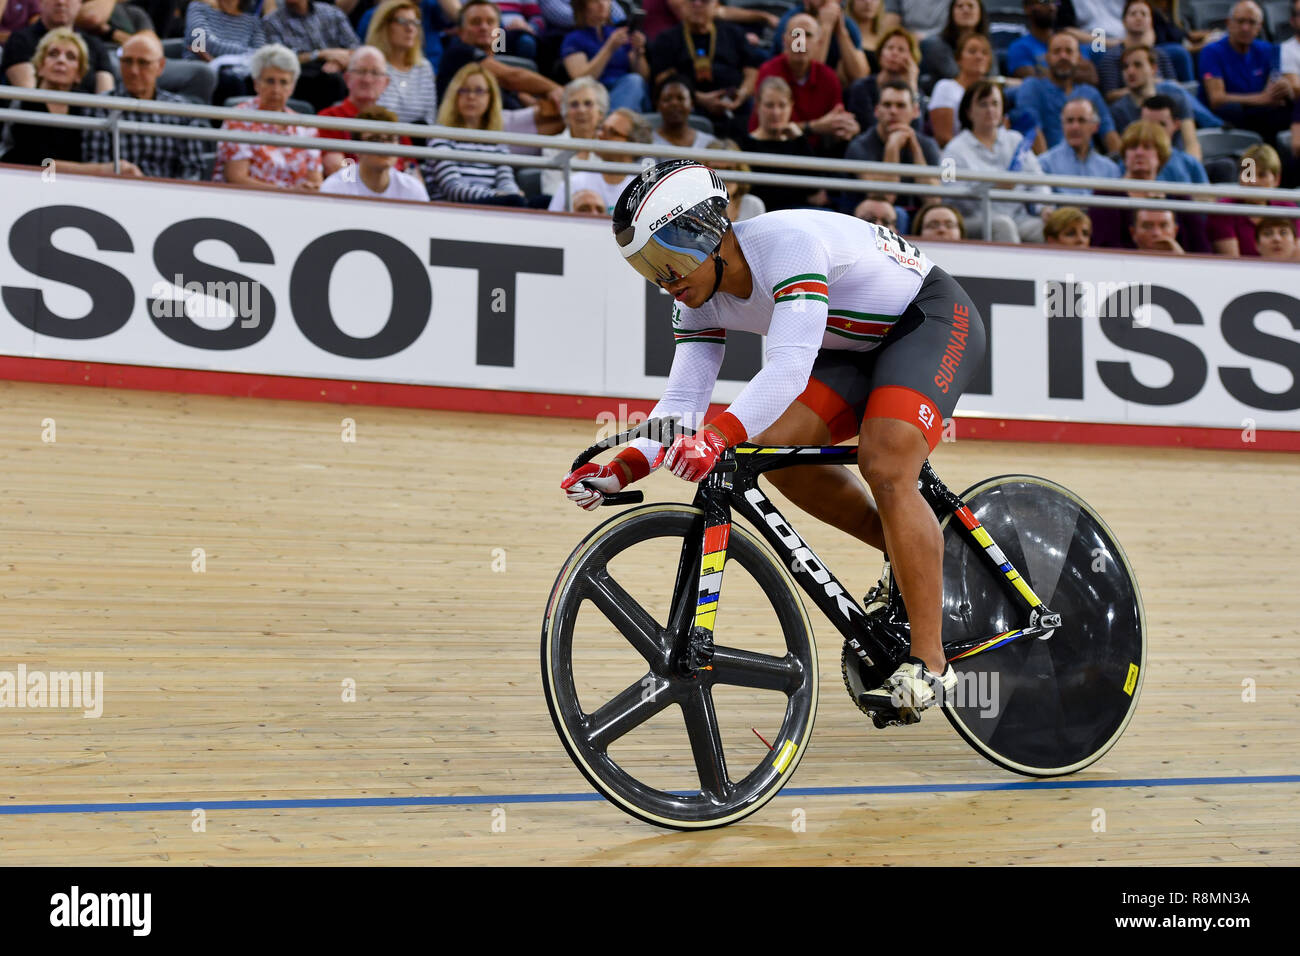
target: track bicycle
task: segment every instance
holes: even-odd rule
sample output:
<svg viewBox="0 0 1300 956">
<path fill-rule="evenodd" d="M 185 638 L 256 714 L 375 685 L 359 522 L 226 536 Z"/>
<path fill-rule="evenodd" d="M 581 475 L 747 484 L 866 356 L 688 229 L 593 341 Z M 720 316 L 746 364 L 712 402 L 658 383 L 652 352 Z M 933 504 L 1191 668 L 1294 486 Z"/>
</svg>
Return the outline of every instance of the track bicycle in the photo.
<svg viewBox="0 0 1300 956">
<path fill-rule="evenodd" d="M 783 467 L 855 465 L 856 446 L 765 447 L 746 443 L 729 450 L 697 488 L 692 504 L 654 503 L 620 513 L 593 529 L 568 557 L 552 589 L 542 625 L 541 660 L 546 703 L 566 752 L 597 791 L 628 814 L 660 827 L 695 831 L 734 823 L 759 810 L 783 788 L 808 749 L 818 704 L 818 661 L 812 630 L 796 582 L 842 634 L 841 674 L 849 695 L 879 729 L 903 722 L 897 709 L 867 695 L 901 664 L 909 649 L 906 609 L 889 569 L 860 607 L 758 486 L 758 475 Z M 1044 478 L 1018 474 L 987 478 L 956 496 L 925 462 L 918 488 L 939 519 L 943 535 L 943 646 L 958 675 L 958 692 L 940 708 L 965 742 L 1001 768 L 1039 778 L 1073 773 L 1094 763 L 1114 745 L 1134 714 L 1146 665 L 1145 617 L 1136 579 L 1122 547 L 1100 516 L 1073 492 Z M 671 419 L 656 419 L 592 445 L 573 462 L 574 471 L 604 450 L 646 434 L 669 445 L 676 435 L 691 433 Z M 641 491 L 606 496 L 606 505 L 639 504 Z M 731 521 L 737 512 L 758 532 Z"/>
</svg>

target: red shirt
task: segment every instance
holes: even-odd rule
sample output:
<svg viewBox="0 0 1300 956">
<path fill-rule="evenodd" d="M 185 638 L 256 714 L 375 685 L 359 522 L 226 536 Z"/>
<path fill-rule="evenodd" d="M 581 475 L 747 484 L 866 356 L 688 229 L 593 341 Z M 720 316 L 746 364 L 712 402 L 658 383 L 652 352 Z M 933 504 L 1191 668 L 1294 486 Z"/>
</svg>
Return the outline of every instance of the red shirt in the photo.
<svg viewBox="0 0 1300 956">
<path fill-rule="evenodd" d="M 1208 233 L 1211 241 L 1236 238 L 1239 245 L 1239 255 L 1258 257 L 1259 253 L 1255 237 L 1254 224 L 1248 215 L 1209 215 L 1208 220 Z M 1293 207 L 1297 204 L 1287 201 L 1269 201 L 1268 205 Z M 1295 225 L 1297 236 L 1300 237 L 1300 220 L 1291 220 Z M 1227 198 L 1216 200 L 1222 203 L 1234 201 Z"/>
<path fill-rule="evenodd" d="M 347 118 L 357 118 L 359 110 L 355 103 L 349 97 L 334 105 L 321 110 L 318 115 L 330 117 Z M 348 131 L 319 128 L 318 135 L 322 137 L 346 140 L 352 139 L 352 134 Z M 417 164 L 416 160 L 399 156 L 395 169 L 404 170 L 409 165 L 413 166 Z M 412 145 L 409 137 L 403 136 L 400 140 L 401 145 Z M 354 154 L 345 152 L 345 157 L 355 163 L 358 157 Z"/>
<path fill-rule="evenodd" d="M 835 71 L 823 63 L 814 61 L 810 64 L 810 70 L 802 83 L 796 81 L 790 69 L 786 54 L 782 54 L 767 61 L 759 68 L 756 91 L 765 79 L 771 76 L 781 77 L 789 84 L 793 92 L 792 121 L 800 124 L 821 118 L 842 101 L 842 88 Z M 758 113 L 756 105 L 750 116 L 749 129 L 754 130 L 758 125 Z"/>
</svg>

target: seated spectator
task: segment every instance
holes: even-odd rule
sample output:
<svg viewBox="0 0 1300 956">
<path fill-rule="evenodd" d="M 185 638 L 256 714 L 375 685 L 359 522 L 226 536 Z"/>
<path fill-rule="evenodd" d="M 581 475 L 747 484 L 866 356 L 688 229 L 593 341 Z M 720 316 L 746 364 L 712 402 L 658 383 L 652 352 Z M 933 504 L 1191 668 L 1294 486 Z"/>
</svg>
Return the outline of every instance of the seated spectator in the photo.
<svg viewBox="0 0 1300 956">
<path fill-rule="evenodd" d="M 683 75 L 671 75 L 661 83 L 656 100 L 656 105 L 662 124 L 653 132 L 652 143 L 699 149 L 709 147 L 716 139 L 710 134 L 696 129 L 688 123 L 693 107 L 693 96 L 689 80 Z"/>
<path fill-rule="evenodd" d="M 50 30 L 61 27 L 73 29 L 87 48 L 88 65 L 79 78 L 75 88 L 78 92 L 95 93 L 106 93 L 114 87 L 114 80 L 107 52 L 100 40 L 73 26 L 81 8 L 81 0 L 39 0 L 39 19 L 20 29 L 16 29 L 5 43 L 0 61 L 0 71 L 9 85 L 32 88 L 37 86 L 34 54 L 41 40 Z"/>
<path fill-rule="evenodd" d="M 609 216 L 603 197 L 593 189 L 583 189 L 575 193 L 572 208 L 573 213 L 605 217 Z"/>
<path fill-rule="evenodd" d="M 615 27 L 610 23 L 611 0 L 574 0 L 574 15 L 579 25 L 565 36 L 560 52 L 564 67 L 571 79 L 590 77 L 597 80 L 609 91 L 611 108 L 625 107 L 644 112 L 648 106 L 648 81 L 650 72 L 644 35 L 640 30 L 631 31 L 625 26 Z"/>
<path fill-rule="evenodd" d="M 255 188 L 318 190 L 323 178 L 320 150 L 281 146 L 221 141 L 218 147 L 213 179 Z M 298 80 L 299 59 L 291 49 L 279 44 L 268 44 L 254 53 L 250 65 L 256 97 L 239 105 L 235 108 L 294 114 L 286 104 Z M 222 129 L 301 137 L 317 137 L 316 128 L 249 121 L 227 121 L 223 124 Z"/>
<path fill-rule="evenodd" d="M 340 102 L 320 111 L 321 116 L 356 118 L 361 112 L 377 105 L 390 80 L 384 53 L 373 46 L 363 45 L 352 52 L 344 78 L 349 95 Z M 322 153 L 323 172 L 326 177 L 331 176 L 343 166 L 345 160 L 357 161 L 357 155 L 338 149 L 328 149 Z M 355 138 L 348 130 L 322 129 L 317 132 L 320 137 L 344 140 Z M 397 169 L 402 170 L 415 161 L 398 160 Z M 403 145 L 411 145 L 409 138 L 401 137 Z"/>
<path fill-rule="evenodd" d="M 1169 138 L 1164 128 L 1152 122 L 1137 122 L 1124 131 L 1121 148 L 1124 172 L 1120 184 L 1132 181 L 1155 181 L 1171 153 Z M 1092 246 L 1108 248 L 1134 248 L 1131 230 L 1132 210 L 1110 207 L 1092 207 L 1089 212 L 1093 227 Z M 1181 212 L 1177 214 L 1179 243 L 1189 253 L 1209 253 L 1211 249 L 1206 230 L 1205 215 Z M 1127 195 L 1139 198 L 1165 198 L 1163 193 L 1121 186 L 1115 191 L 1098 192 L 1099 195 Z"/>
<path fill-rule="evenodd" d="M 549 31 L 566 33 L 577 26 L 570 0 L 539 0 L 544 22 Z M 651 0 L 640 5 L 645 9 L 645 31 L 648 38 L 652 38 L 664 28 L 671 25 L 677 25 L 679 21 L 669 8 L 665 0 Z M 620 4 L 616 2 L 611 5 L 611 24 L 622 24 L 627 22 L 627 16 Z"/>
<path fill-rule="evenodd" d="M 811 144 L 804 128 L 792 121 L 793 95 L 788 83 L 779 77 L 773 76 L 764 80 L 760 86 L 756 111 L 759 116 L 758 127 L 740 142 L 743 152 L 758 152 L 805 156 L 813 156 Z M 762 200 L 769 211 L 810 206 L 824 207 L 829 205 L 829 197 L 824 189 L 809 190 L 793 186 L 755 185 L 752 190 Z M 797 175 L 807 173 L 798 169 L 763 166 L 761 171 Z"/>
<path fill-rule="evenodd" d="M 981 171 L 1041 173 L 1037 158 L 1021 133 L 1003 127 L 1003 96 L 1001 88 L 986 80 L 978 80 L 966 92 L 958 109 L 964 129 L 943 149 L 942 158 L 953 160 L 957 168 Z M 998 201 L 991 204 L 991 235 L 993 240 L 1003 242 L 1042 241 L 1043 220 L 1024 203 Z M 950 202 L 964 214 L 971 236 L 982 239 L 984 224 L 982 202 L 962 199 Z M 1031 187 L 1017 186 L 1017 190 L 1048 194 L 1048 186 Z"/>
<path fill-rule="evenodd" d="M 418 0 L 421 11 L 424 55 L 437 75 L 440 67 L 443 49 L 443 34 L 454 31 L 461 6 L 460 0 Z M 363 37 L 368 35 L 370 22 L 379 9 L 374 0 L 360 0 L 348 15 L 358 35 Z M 338 5 L 347 12 L 347 3 L 357 0 L 339 0 Z M 363 2 L 367 8 L 361 9 Z"/>
<path fill-rule="evenodd" d="M 750 184 L 725 178 L 723 179 L 729 194 L 729 201 L 727 214 L 730 221 L 737 222 L 748 220 L 763 214 L 767 211 L 765 203 L 751 192 Z M 707 165 L 719 172 L 731 171 L 750 172 L 750 167 L 742 162 L 729 162 L 720 158 L 709 158 Z M 706 148 L 711 150 L 740 151 L 739 145 L 730 139 L 712 140 Z"/>
<path fill-rule="evenodd" d="M 1194 146 L 1196 125 L 1219 126 L 1221 121 L 1201 105 L 1177 83 L 1157 81 L 1154 64 L 1149 47 L 1138 46 L 1126 49 L 1121 59 L 1125 86 L 1123 95 L 1110 104 L 1110 113 L 1117 129 L 1122 130 L 1139 118 L 1142 104 L 1152 97 L 1159 95 L 1171 101 L 1174 117 L 1187 134 L 1182 139 L 1183 144 L 1196 150 L 1199 159 L 1199 146 Z"/>
<path fill-rule="evenodd" d="M 536 37 L 545 24 L 540 5 L 534 0 L 494 0 L 501 16 L 501 24 L 505 31 L 505 54 L 536 61 L 538 53 Z"/>
<path fill-rule="evenodd" d="M 1071 206 L 1057 207 L 1044 218 L 1044 241 L 1050 245 L 1060 245 L 1086 249 L 1091 243 L 1092 225 L 1089 216 L 1081 209 Z"/>
<path fill-rule="evenodd" d="M 947 21 L 942 30 L 926 38 L 921 44 L 921 54 L 920 73 L 938 78 L 953 78 L 959 74 L 957 55 L 959 40 L 967 34 L 977 34 L 989 38 L 988 17 L 981 0 L 951 0 L 948 10 Z M 990 54 L 990 66 L 994 62 Z"/>
<path fill-rule="evenodd" d="M 656 84 L 674 72 L 694 77 L 696 110 L 713 118 L 718 133 L 742 133 L 747 127 L 761 54 L 747 42 L 742 28 L 730 23 L 713 21 L 718 0 L 693 0 L 685 10 L 682 30 L 666 30 L 650 43 L 651 73 Z"/>
<path fill-rule="evenodd" d="M 845 7 L 848 17 L 857 27 L 861 39 L 860 46 L 867 58 L 869 74 L 879 70 L 878 50 L 881 43 L 891 30 L 901 26 L 901 20 L 897 14 L 886 12 L 884 0 L 847 0 Z"/>
<path fill-rule="evenodd" d="M 1175 73 L 1171 78 L 1183 83 L 1196 81 L 1192 53 L 1201 49 L 1207 42 L 1215 40 L 1222 35 L 1222 31 L 1190 30 L 1183 21 L 1176 0 L 1147 0 L 1151 9 L 1156 47 L 1169 54 L 1174 63 Z"/>
<path fill-rule="evenodd" d="M 595 139 L 609 110 L 608 91 L 593 78 L 585 77 L 571 81 L 564 89 L 563 107 L 565 130 L 556 136 L 557 139 Z M 564 180 L 564 173 L 559 168 L 542 170 L 542 192 L 553 197 L 561 190 Z M 557 149 L 543 149 L 543 156 L 554 157 L 568 151 Z M 587 150 L 573 152 L 574 159 L 590 159 L 592 154 Z"/>
<path fill-rule="evenodd" d="M 651 142 L 651 128 L 640 114 L 624 107 L 611 112 L 602 122 L 596 138 L 613 142 L 644 144 Z M 570 184 L 575 197 L 584 189 L 594 190 L 604 200 L 607 214 L 611 214 L 623 189 L 632 180 L 632 176 L 619 173 L 578 172 L 571 175 Z M 611 150 L 597 151 L 598 159 L 612 163 L 636 163 L 638 154 L 623 151 L 625 147 L 617 151 Z M 564 211 L 569 208 L 565 189 L 562 185 L 552 196 L 548 209 L 552 211 Z"/>
<path fill-rule="evenodd" d="M 803 0 L 802 6 L 795 6 L 784 14 L 777 25 L 770 54 L 774 58 L 782 53 L 789 22 L 792 17 L 802 14 L 812 17 L 819 25 L 816 41 L 809 41 L 809 51 L 813 59 L 830 67 L 845 86 L 868 76 L 871 71 L 861 44 L 861 38 L 856 22 L 846 14 L 839 0 Z"/>
<path fill-rule="evenodd" d="M 1260 217 L 1237 215 L 1214 215 L 1209 217 L 1208 229 L 1214 252 L 1228 257 L 1258 256 L 1259 252 L 1255 240 L 1254 226 Z M 1240 185 L 1269 189 L 1278 187 L 1281 176 L 1281 162 L 1276 150 L 1265 144 L 1257 144 L 1244 151 L 1241 162 Z M 1282 200 L 1245 200 L 1224 198 L 1218 202 L 1247 202 L 1260 205 L 1295 208 L 1296 203 Z M 1300 220 L 1289 220 L 1293 232 L 1300 224 Z"/>
<path fill-rule="evenodd" d="M 793 91 L 791 121 L 804 127 L 814 151 L 826 155 L 841 154 L 845 144 L 861 131 L 857 119 L 843 106 L 841 84 L 831 68 L 815 59 L 812 52 L 817 46 L 821 28 L 818 22 L 807 14 L 796 14 L 787 20 L 784 52 L 763 64 L 758 73 L 759 83 L 770 76 L 781 77 Z M 758 116 L 751 112 L 749 126 L 751 131 L 758 126 Z"/>
<path fill-rule="evenodd" d="M 126 0 L 84 0 L 75 27 L 99 38 L 111 56 L 131 36 L 144 30 L 153 31 L 153 24 L 149 14 L 140 6 Z"/>
<path fill-rule="evenodd" d="M 880 69 L 874 74 L 851 84 L 844 96 L 845 105 L 856 117 L 861 128 L 865 129 L 874 123 L 874 110 L 879 98 L 879 92 L 888 82 L 903 81 L 915 91 L 920 102 L 919 77 L 920 50 L 915 41 L 907 31 L 899 28 L 886 35 L 879 50 Z M 919 117 L 916 126 L 920 130 Z"/>
<path fill-rule="evenodd" d="M 1122 57 L 1125 52 L 1136 47 L 1146 47 L 1155 61 L 1155 73 L 1160 76 L 1172 78 L 1176 75 L 1174 64 L 1166 51 L 1154 49 L 1155 43 L 1152 14 L 1148 0 L 1125 0 L 1123 19 L 1125 34 L 1120 44 L 1108 45 L 1097 66 L 1099 88 L 1107 102 L 1113 102 L 1124 95 L 1125 87 L 1122 71 Z"/>
<path fill-rule="evenodd" d="M 1178 254 L 1186 253 L 1177 240 L 1178 223 L 1173 212 L 1166 210 L 1138 209 L 1134 212 L 1130 230 L 1134 247 L 1140 251 L 1155 252 L 1170 252 Z"/>
<path fill-rule="evenodd" d="M 957 115 L 957 109 L 965 92 L 973 83 L 986 78 L 995 61 L 991 43 L 986 35 L 979 33 L 970 33 L 959 39 L 957 59 L 958 69 L 955 78 L 940 79 L 932 90 L 929 102 L 929 116 L 932 132 L 940 147 L 945 146 L 962 128 Z"/>
<path fill-rule="evenodd" d="M 1200 52 L 1199 67 L 1205 100 L 1216 115 L 1236 127 L 1253 130 L 1270 143 L 1285 126 L 1291 111 L 1293 96 L 1290 85 L 1280 73 L 1279 51 L 1276 45 L 1258 39 L 1263 20 L 1260 8 L 1251 0 L 1243 0 L 1233 7 L 1228 20 L 1228 36 L 1208 45 Z"/>
<path fill-rule="evenodd" d="M 138 167 L 146 177 L 195 180 L 202 179 L 205 171 L 202 140 L 126 132 L 119 134 L 120 157 Z M 157 81 L 166 66 L 161 40 L 151 31 L 144 31 L 128 38 L 121 48 L 120 65 L 123 81 L 113 92 L 117 96 L 171 103 L 186 102 L 184 97 L 157 88 Z M 113 158 L 113 138 L 107 130 L 86 130 L 83 137 L 83 152 L 86 161 L 110 166 Z M 166 113 L 124 112 L 120 119 L 130 122 L 144 122 L 186 127 L 209 128 L 205 120 Z M 96 111 L 101 115 L 108 115 L 106 111 Z"/>
<path fill-rule="evenodd" d="M 854 217 L 896 232 L 898 228 L 898 218 L 896 208 L 885 199 L 872 195 L 864 199 L 856 205 L 853 213 Z"/>
<path fill-rule="evenodd" d="M 516 181 L 512 166 L 500 163 L 427 158 L 423 163 L 425 180 L 431 200 L 451 202 L 514 206 L 523 206 L 527 203 Z M 464 129 L 501 131 L 503 127 L 501 92 L 493 76 L 481 62 L 462 66 L 449 84 L 437 117 L 437 125 Z M 507 146 L 497 143 L 433 139 L 428 145 L 494 156 L 508 155 Z"/>
<path fill-rule="evenodd" d="M 264 18 L 263 25 L 268 44 L 281 44 L 295 54 L 299 65 L 297 81 L 293 96 L 309 103 L 318 111 L 343 99 L 347 92 L 342 76 L 350 57 L 350 51 L 361 44 L 343 10 L 322 0 L 281 0 L 282 6 Z"/>
<path fill-rule="evenodd" d="M 190 42 L 183 52 L 183 59 L 210 62 L 219 57 L 250 56 L 266 42 L 262 19 L 249 12 L 254 0 L 192 0 L 185 9 L 184 37 Z M 245 95 L 251 91 L 247 64 L 228 62 L 219 67 L 213 102 L 221 106 L 228 98 Z"/>
<path fill-rule="evenodd" d="M 902 26 L 919 41 L 939 31 L 945 23 L 946 12 L 941 2 L 916 2 L 916 0 L 886 0 L 886 10 L 900 17 Z"/>
<path fill-rule="evenodd" d="M 1007 53 L 1007 71 L 1014 78 L 1045 77 L 1049 74 L 1047 59 L 1049 41 L 1055 33 L 1066 32 L 1079 42 L 1080 56 L 1074 82 L 1097 84 L 1097 75 L 1089 55 L 1092 36 L 1078 28 L 1073 5 L 1068 1 L 1060 4 L 1054 0 L 1022 0 L 1027 22 L 1027 32 L 1010 44 Z"/>
<path fill-rule="evenodd" d="M 940 148 L 934 139 L 916 131 L 911 124 L 919 113 L 913 90 L 905 82 L 893 81 L 882 88 L 875 113 L 876 123 L 868 130 L 854 139 L 846 150 L 845 158 L 859 161 L 926 166 L 939 166 L 941 159 Z M 906 182 L 938 184 L 938 177 L 900 177 L 896 174 L 858 172 L 858 179 L 888 182 Z M 888 201 L 898 203 L 911 210 L 919 205 L 923 197 L 912 195 L 897 195 L 887 194 Z"/>
<path fill-rule="evenodd" d="M 1255 224 L 1254 228 L 1257 247 L 1261 258 L 1275 261 L 1300 262 L 1300 249 L 1293 221 L 1277 218 L 1260 218 Z"/>
<path fill-rule="evenodd" d="M 5 127 L 0 149 L 0 162 L 36 166 L 54 165 L 56 171 L 87 172 L 101 174 L 114 174 L 113 163 L 83 162 L 83 135 L 80 129 L 32 125 L 12 121 Z M 55 27 L 43 33 L 30 62 L 35 75 L 35 88 L 65 92 L 74 91 L 89 68 L 88 49 L 84 37 L 67 27 Z M 61 104 L 26 101 L 18 101 L 15 108 L 30 112 L 81 116 L 87 111 Z M 142 172 L 130 161 L 122 161 L 121 174 L 139 176 Z"/>
<path fill-rule="evenodd" d="M 1062 108 L 1068 99 L 1086 98 L 1092 103 L 1099 120 L 1099 129 L 1105 153 L 1114 153 L 1119 147 L 1120 139 L 1104 99 L 1094 86 L 1076 82 L 1075 75 L 1080 55 L 1077 41 L 1069 34 L 1064 32 L 1053 35 L 1049 44 L 1047 58 L 1049 75 L 1026 79 L 1016 94 L 1016 110 L 1026 112 L 1036 120 L 1048 149 L 1062 142 L 1063 134 L 1060 119 Z"/>
<path fill-rule="evenodd" d="M 9 40 L 12 33 L 26 26 L 35 19 L 38 14 L 38 5 L 36 0 L 7 0 L 7 3 L 0 3 L 0 47 Z"/>
<path fill-rule="evenodd" d="M 1184 119 L 1181 123 L 1174 118 L 1174 102 L 1163 96 L 1153 96 L 1143 103 L 1139 120 L 1153 122 L 1164 128 L 1170 139 L 1170 158 L 1163 164 L 1157 178 L 1163 181 L 1198 183 L 1208 183 L 1209 179 L 1200 159 L 1201 149 L 1194 132 L 1189 136 L 1184 135 L 1189 121 Z M 1189 151 L 1178 147 L 1178 142 L 1188 143 Z"/>
<path fill-rule="evenodd" d="M 377 104 L 395 112 L 398 122 L 432 125 L 437 117 L 437 95 L 433 67 L 423 54 L 424 45 L 419 5 L 411 0 L 386 0 L 376 11 L 369 25 L 366 43 L 382 52 L 389 81 Z"/>
<path fill-rule="evenodd" d="M 326 178 L 320 188 L 320 193 L 428 202 L 429 198 L 425 185 L 419 177 L 396 170 L 397 158 L 393 155 L 361 152 L 354 165 L 344 166 Z M 397 115 L 389 109 L 372 105 L 362 110 L 356 118 L 368 121 L 397 122 Z M 354 140 L 366 142 L 399 143 L 400 137 L 396 134 L 362 132 L 353 134 Z"/>
<path fill-rule="evenodd" d="M 1068 101 L 1061 110 L 1061 124 L 1064 130 L 1063 141 L 1040 156 L 1039 162 L 1044 172 L 1053 175 L 1119 178 L 1122 173 L 1118 164 L 1097 152 L 1093 146 L 1093 138 L 1100 127 L 1095 108 L 1090 100 L 1081 98 Z M 1053 187 L 1053 191 L 1059 193 L 1085 195 L 1092 193 L 1091 189 L 1076 187 Z"/>
<path fill-rule="evenodd" d="M 457 35 L 445 47 L 437 78 L 437 94 L 440 101 L 445 99 L 447 86 L 460 68 L 469 63 L 481 62 L 496 81 L 502 92 L 504 109 L 516 109 L 525 104 L 519 99 L 523 95 L 552 99 L 558 108 L 562 103 L 562 86 L 530 69 L 502 63 L 496 56 L 494 41 L 500 27 L 500 13 L 492 0 L 466 0 L 461 8 Z"/>
<path fill-rule="evenodd" d="M 1291 86 L 1293 99 L 1300 99 L 1300 0 L 1292 0 L 1290 7 L 1290 16 L 1289 21 L 1292 35 L 1280 44 L 1279 49 L 1280 70 Z M 1274 36 L 1279 35 L 1276 26 Z"/>
<path fill-rule="evenodd" d="M 959 211 L 950 206 L 942 204 L 931 204 L 922 207 L 914 216 L 912 222 L 912 234 L 923 240 L 948 241 L 966 240 L 967 236 L 964 219 Z"/>
</svg>

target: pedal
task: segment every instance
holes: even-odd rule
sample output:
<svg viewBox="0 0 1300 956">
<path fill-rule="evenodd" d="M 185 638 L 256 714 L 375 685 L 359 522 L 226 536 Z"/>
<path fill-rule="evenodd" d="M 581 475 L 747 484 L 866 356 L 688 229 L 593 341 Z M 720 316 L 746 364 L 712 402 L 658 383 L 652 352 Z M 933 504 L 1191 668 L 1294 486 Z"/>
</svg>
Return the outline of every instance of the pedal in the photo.
<svg viewBox="0 0 1300 956">
<path fill-rule="evenodd" d="M 889 696 L 868 693 L 858 695 L 857 701 L 859 708 L 869 716 L 877 729 L 893 726 L 903 726 L 920 722 L 920 717 L 911 711 L 901 712 L 895 708 Z"/>
</svg>

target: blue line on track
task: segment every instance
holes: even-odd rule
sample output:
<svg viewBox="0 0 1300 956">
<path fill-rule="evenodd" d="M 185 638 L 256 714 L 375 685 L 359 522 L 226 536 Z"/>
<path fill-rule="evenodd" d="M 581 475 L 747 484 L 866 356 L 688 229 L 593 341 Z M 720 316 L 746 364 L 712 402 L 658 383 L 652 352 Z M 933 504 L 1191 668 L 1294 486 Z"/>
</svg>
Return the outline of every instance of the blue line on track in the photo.
<svg viewBox="0 0 1300 956">
<path fill-rule="evenodd" d="M 460 806 L 594 801 L 604 798 L 593 792 L 578 793 L 516 794 L 461 796 L 288 799 L 7 805 L 0 805 L 0 815 L 18 815 L 62 813 L 164 812 L 168 811 L 262 809 L 318 809 L 360 807 Z M 1050 790 L 1145 787 L 1206 786 L 1254 784 L 1300 784 L 1300 774 L 1228 777 L 1143 778 L 1106 780 L 1044 780 L 936 785 L 897 785 L 785 788 L 780 796 L 843 796 L 1041 790 Z"/>
</svg>

